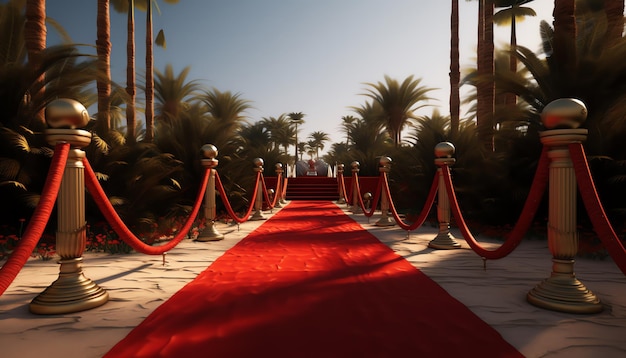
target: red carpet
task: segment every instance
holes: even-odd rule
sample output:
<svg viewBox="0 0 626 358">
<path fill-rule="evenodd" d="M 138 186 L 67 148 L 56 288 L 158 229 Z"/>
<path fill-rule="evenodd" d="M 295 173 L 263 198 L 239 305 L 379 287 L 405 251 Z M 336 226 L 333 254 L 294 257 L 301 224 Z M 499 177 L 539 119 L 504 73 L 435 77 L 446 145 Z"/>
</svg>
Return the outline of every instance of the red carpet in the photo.
<svg viewBox="0 0 626 358">
<path fill-rule="evenodd" d="M 426 276 L 379 241 L 329 201 L 293 201 L 220 258 L 194 280 L 157 309 L 104 357 L 343 357 L 522 357 L 520 353 L 503 339 L 498 333 Z"/>
</svg>

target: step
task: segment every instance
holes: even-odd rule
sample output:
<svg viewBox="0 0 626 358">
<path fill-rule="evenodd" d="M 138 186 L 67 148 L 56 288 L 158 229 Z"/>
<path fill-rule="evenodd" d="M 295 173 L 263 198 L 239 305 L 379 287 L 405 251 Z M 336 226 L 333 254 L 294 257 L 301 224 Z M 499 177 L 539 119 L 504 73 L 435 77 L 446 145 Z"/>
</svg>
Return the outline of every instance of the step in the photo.
<svg viewBox="0 0 626 358">
<path fill-rule="evenodd" d="M 328 177 L 303 177 L 289 178 L 287 187 L 286 196 L 286 200 L 337 200 L 339 196 L 338 189 L 337 179 Z"/>
</svg>

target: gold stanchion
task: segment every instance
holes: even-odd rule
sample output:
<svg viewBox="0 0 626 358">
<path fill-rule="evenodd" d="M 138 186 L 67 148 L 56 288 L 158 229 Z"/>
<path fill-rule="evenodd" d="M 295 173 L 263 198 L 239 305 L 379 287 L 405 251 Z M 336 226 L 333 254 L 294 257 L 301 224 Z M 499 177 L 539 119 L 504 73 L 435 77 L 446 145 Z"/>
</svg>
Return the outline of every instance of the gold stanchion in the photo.
<svg viewBox="0 0 626 358">
<path fill-rule="evenodd" d="M 389 206 L 387 195 L 385 193 L 386 188 L 382 188 L 380 196 L 381 208 L 381 216 L 375 224 L 377 226 L 392 226 L 396 224 L 395 221 L 390 218 L 388 214 Z M 390 170 L 392 161 L 390 157 L 382 156 L 379 161 L 379 172 L 381 172 L 383 176 L 387 176 Z"/>
<path fill-rule="evenodd" d="M 253 215 L 248 220 L 264 220 L 267 218 L 262 214 L 263 191 L 263 187 L 262 178 L 258 181 L 257 188 L 257 192 L 255 200 L 255 211 Z M 254 171 L 258 173 L 259 172 L 263 172 L 263 166 L 264 162 L 262 158 L 255 158 L 254 161 L 255 166 Z"/>
<path fill-rule="evenodd" d="M 278 195 L 278 198 L 276 199 L 274 207 L 277 208 L 282 208 L 281 202 L 283 202 L 284 204 L 282 193 L 282 187 L 281 183 L 282 179 L 283 169 L 282 163 L 276 163 L 275 166 L 275 171 L 277 175 L 277 180 L 275 192 L 275 195 Z"/>
<path fill-rule="evenodd" d="M 359 204 L 359 199 L 360 193 L 358 192 L 357 181 L 360 163 L 358 161 L 354 161 L 351 163 L 352 171 L 352 188 L 353 192 L 352 205 L 350 208 L 350 211 L 356 214 L 363 212 Z"/>
<path fill-rule="evenodd" d="M 450 204 L 443 177 L 442 167 L 445 165 L 449 166 L 455 163 L 455 159 L 451 157 L 455 152 L 455 148 L 453 144 L 449 142 L 440 142 L 435 147 L 435 163 L 438 167 L 437 171 L 438 179 L 438 192 L 437 215 L 439 223 L 439 231 L 436 237 L 428 243 L 428 247 L 436 249 L 459 249 L 461 246 L 453 237 L 449 230 L 450 226 Z"/>
<path fill-rule="evenodd" d="M 207 144 L 201 147 L 202 154 L 204 158 L 201 161 L 202 165 L 209 170 L 209 178 L 205 194 L 204 216 L 205 222 L 205 227 L 195 240 L 197 241 L 202 242 L 215 241 L 223 240 L 224 235 L 219 232 L 215 226 L 216 210 L 215 173 L 216 173 L 214 168 L 220 163 L 215 158 L 218 154 L 217 148 L 211 144 Z"/>
<path fill-rule="evenodd" d="M 338 187 L 339 193 L 339 198 L 336 203 L 339 204 L 346 204 L 344 189 L 342 183 L 344 178 L 343 176 L 344 168 L 344 164 L 341 163 L 337 165 L 337 180 L 339 188 Z"/>
<path fill-rule="evenodd" d="M 89 122 L 89 116 L 84 106 L 75 100 L 67 99 L 58 99 L 49 104 L 45 112 L 47 124 L 52 128 L 45 130 L 46 138 L 49 144 L 55 145 L 60 142 L 66 142 L 70 144 L 71 148 L 63 176 L 57 200 L 58 218 L 58 227 L 56 235 L 56 250 L 59 257 L 60 271 L 58 279 L 32 300 L 29 306 L 30 312 L 38 314 L 60 314 L 77 312 L 97 307 L 107 302 L 109 297 L 107 292 L 92 281 L 84 276 L 81 264 L 86 241 L 84 166 L 82 160 L 86 154 L 80 148 L 87 146 L 91 141 L 91 133 L 77 128 L 84 127 Z"/>
<path fill-rule="evenodd" d="M 540 133 L 541 142 L 549 148 L 548 155 L 551 160 L 549 172 L 549 196 L 548 241 L 553 263 L 551 276 L 540 283 L 527 294 L 527 301 L 536 306 L 552 310 L 571 313 L 599 313 L 603 308 L 600 300 L 577 279 L 574 272 L 574 259 L 578 249 L 578 235 L 576 228 L 577 183 L 567 144 L 585 141 L 587 134 L 587 129 L 577 129 L 586 120 L 587 110 L 584 104 L 580 100 L 567 98 L 553 101 L 543 109 L 542 118 L 544 125 L 548 130 Z"/>
</svg>

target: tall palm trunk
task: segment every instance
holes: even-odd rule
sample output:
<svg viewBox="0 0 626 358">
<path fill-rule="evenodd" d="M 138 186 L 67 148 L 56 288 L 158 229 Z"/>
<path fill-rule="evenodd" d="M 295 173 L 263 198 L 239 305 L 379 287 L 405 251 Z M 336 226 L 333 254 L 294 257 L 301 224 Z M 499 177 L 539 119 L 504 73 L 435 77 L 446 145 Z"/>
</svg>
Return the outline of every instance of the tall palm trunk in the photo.
<svg viewBox="0 0 626 358">
<path fill-rule="evenodd" d="M 516 32 L 516 17 L 514 12 L 512 12 L 511 17 L 511 24 L 510 47 L 511 52 L 509 56 L 509 68 L 512 73 L 517 73 L 517 58 L 515 55 L 514 50 L 515 52 L 517 47 Z M 516 93 L 508 92 L 505 96 L 505 105 L 510 106 L 515 106 L 517 99 Z"/>
<path fill-rule="evenodd" d="M 457 135 L 460 121 L 460 98 L 459 89 L 460 85 L 459 40 L 459 7 L 458 0 L 451 0 L 451 38 L 450 61 L 450 96 L 449 100 L 450 110 L 450 136 L 453 140 Z"/>
<path fill-rule="evenodd" d="M 135 56 L 134 27 L 135 27 L 134 20 L 134 0 L 128 0 L 129 4 L 128 14 L 127 29 L 127 85 L 126 90 L 129 98 L 126 106 L 127 126 L 127 134 L 126 139 L 128 143 L 135 143 L 135 129 L 136 125 L 135 104 L 136 93 L 135 82 Z"/>
<path fill-rule="evenodd" d="M 110 112 L 111 94 L 111 83 L 110 60 L 111 51 L 110 32 L 110 17 L 109 0 L 98 0 L 97 17 L 97 37 L 96 44 L 98 59 L 98 67 L 100 72 L 105 75 L 105 79 L 97 78 L 98 107 L 96 132 L 101 136 L 109 132 L 111 128 L 111 116 Z"/>
<path fill-rule="evenodd" d="M 576 44 L 576 33 L 577 31 L 575 17 L 575 0 L 555 0 L 553 13 L 554 21 L 554 28 L 553 55 L 557 69 L 562 69 L 561 75 L 563 79 L 571 78 L 577 65 Z"/>
<path fill-rule="evenodd" d="M 47 31 L 45 23 L 46 13 L 45 0 L 27 0 L 25 14 L 26 20 L 24 33 L 26 46 L 28 53 L 29 64 L 33 70 L 37 68 L 41 65 L 41 52 L 46 48 Z M 35 88 L 40 88 L 40 93 L 34 94 L 30 94 L 39 96 L 43 94 L 45 78 L 43 74 L 37 81 Z M 34 116 L 35 121 L 42 123 L 45 121 L 44 117 L 43 110 L 39 110 Z"/>
<path fill-rule="evenodd" d="M 148 0 L 147 4 L 146 39 L 146 73 L 145 96 L 146 103 L 145 114 L 145 121 L 146 127 L 145 142 L 153 142 L 154 126 L 154 84 L 153 61 L 153 44 L 152 5 L 151 0 Z"/>
<path fill-rule="evenodd" d="M 477 127 L 479 140 L 484 148 L 489 151 L 493 151 L 493 136 L 494 132 L 493 119 L 495 95 L 495 87 L 493 79 L 494 73 L 494 54 L 493 31 L 493 21 L 494 5 L 493 0 L 479 0 L 479 18 L 478 41 L 478 53 L 477 70 L 478 74 L 477 95 Z"/>
<path fill-rule="evenodd" d="M 607 34 L 607 38 L 610 44 L 611 43 L 620 39 L 621 40 L 624 29 L 624 0 L 604 0 L 604 9 L 607 19 L 608 25 Z"/>
</svg>

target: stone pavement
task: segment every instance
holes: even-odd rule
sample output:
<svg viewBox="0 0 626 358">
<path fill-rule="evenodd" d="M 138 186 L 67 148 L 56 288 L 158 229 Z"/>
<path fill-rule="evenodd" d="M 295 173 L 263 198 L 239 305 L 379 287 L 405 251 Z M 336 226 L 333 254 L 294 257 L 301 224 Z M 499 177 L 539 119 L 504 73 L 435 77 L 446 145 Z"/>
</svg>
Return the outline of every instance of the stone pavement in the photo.
<svg viewBox="0 0 626 358">
<path fill-rule="evenodd" d="M 409 234 L 397 227 L 378 227 L 373 224 L 380 215 L 375 215 L 369 220 L 363 215 L 356 215 L 344 210 L 365 228 L 426 274 L 498 331 L 508 341 L 527 357 L 626 357 L 626 277 L 610 259 L 597 260 L 577 258 L 575 268 L 577 277 L 600 298 L 604 306 L 603 313 L 588 315 L 568 314 L 541 309 L 526 303 L 525 296 L 532 288 L 550 275 L 552 263 L 546 240 L 525 239 L 513 253 L 503 259 L 484 262 L 468 247 L 457 231 L 451 230 L 463 248 L 456 250 L 433 250 L 426 246 L 437 235 L 437 229 L 426 225 Z M 222 241 L 204 243 L 185 240 L 164 257 L 139 254 L 121 255 L 85 253 L 83 266 L 84 274 L 109 292 L 110 301 L 101 307 L 71 314 L 47 316 L 34 315 L 28 312 L 28 303 L 58 277 L 58 265 L 53 261 L 30 260 L 0 300 L 0 355 L 7 358 L 20 357 L 101 357 L 157 307 L 201 272 L 224 252 L 233 246 L 265 221 L 249 221 L 238 226 L 219 223 L 215 227 L 226 236 Z M 487 246 L 496 247 L 496 242 L 480 239 Z"/>
</svg>

